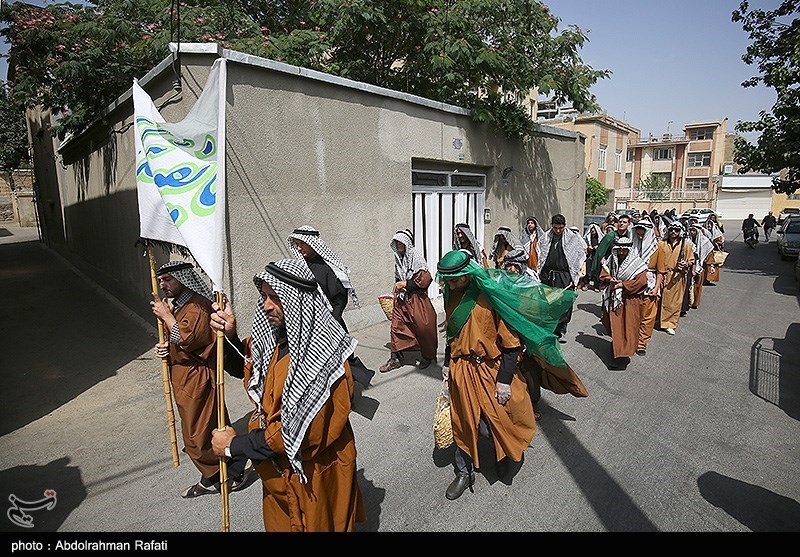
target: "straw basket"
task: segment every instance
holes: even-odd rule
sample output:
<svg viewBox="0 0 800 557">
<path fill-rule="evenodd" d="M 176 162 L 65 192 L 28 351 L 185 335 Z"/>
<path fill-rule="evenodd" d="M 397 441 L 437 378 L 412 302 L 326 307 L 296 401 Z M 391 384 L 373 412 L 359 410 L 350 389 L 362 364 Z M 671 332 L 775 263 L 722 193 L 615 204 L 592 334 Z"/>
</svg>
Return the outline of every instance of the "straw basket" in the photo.
<svg viewBox="0 0 800 557">
<path fill-rule="evenodd" d="M 443 449 L 451 445 L 454 441 L 453 437 L 450 404 L 443 390 L 437 397 L 435 414 L 433 426 L 435 444 L 438 448 Z"/>
<path fill-rule="evenodd" d="M 378 297 L 378 301 L 388 320 L 391 320 L 393 311 L 394 303 L 394 297 L 391 295 L 383 295 Z"/>
<path fill-rule="evenodd" d="M 713 258 L 713 263 L 719 266 L 723 266 L 729 253 L 722 250 L 715 250 L 712 252 Z"/>
</svg>

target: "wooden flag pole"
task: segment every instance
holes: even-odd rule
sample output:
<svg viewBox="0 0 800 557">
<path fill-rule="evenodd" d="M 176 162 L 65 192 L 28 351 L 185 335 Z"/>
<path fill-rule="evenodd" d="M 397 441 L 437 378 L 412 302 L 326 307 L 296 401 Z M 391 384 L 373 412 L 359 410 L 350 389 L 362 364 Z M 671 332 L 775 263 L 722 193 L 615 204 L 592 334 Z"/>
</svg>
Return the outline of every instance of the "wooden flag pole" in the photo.
<svg viewBox="0 0 800 557">
<path fill-rule="evenodd" d="M 171 390 L 169 362 L 167 358 L 162 358 L 161 362 L 162 366 L 162 378 L 165 397 L 168 420 L 168 425 L 171 443 L 173 466 L 178 468 L 179 464 L 179 452 L 178 454 L 175 420 Z M 158 284 L 152 247 L 148 245 L 147 250 L 150 265 L 152 292 L 158 295 Z M 163 344 L 165 340 L 165 336 L 163 324 L 161 320 L 157 318 L 159 343 Z"/>
<path fill-rule="evenodd" d="M 223 430 L 226 426 L 226 420 L 224 386 L 224 334 L 221 330 L 216 332 L 217 350 L 216 370 L 217 380 L 217 413 L 218 429 Z M 224 456 L 220 460 L 220 481 L 222 504 L 222 532 L 230 532 L 229 497 L 229 488 L 227 474 L 227 463 Z M 215 292 L 216 302 L 221 309 L 223 306 L 223 294 L 220 292 Z"/>
</svg>

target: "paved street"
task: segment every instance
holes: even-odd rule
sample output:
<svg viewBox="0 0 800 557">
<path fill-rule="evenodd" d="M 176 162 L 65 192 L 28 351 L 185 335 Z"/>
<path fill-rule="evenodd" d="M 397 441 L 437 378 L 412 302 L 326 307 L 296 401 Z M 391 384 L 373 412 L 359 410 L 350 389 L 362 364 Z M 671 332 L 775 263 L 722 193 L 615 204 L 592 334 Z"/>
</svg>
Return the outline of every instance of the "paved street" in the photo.
<svg viewBox="0 0 800 557">
<path fill-rule="evenodd" d="M 477 475 L 475 490 L 452 502 L 443 495 L 452 478 L 451 451 L 436 451 L 430 426 L 441 379 L 438 365 L 422 371 L 410 366 L 377 376 L 358 400 L 352 416 L 358 450 L 359 478 L 370 518 L 359 530 L 387 532 L 640 531 L 689 532 L 800 531 L 800 312 L 792 261 L 780 261 L 773 241 L 750 250 L 737 235 L 738 223 L 726 223 L 729 256 L 718 285 L 704 288 L 700 307 L 681 320 L 674 338 L 656 330 L 645 357 L 634 357 L 626 371 L 609 371 L 610 343 L 599 321 L 599 292 L 580 292 L 563 351 L 591 394 L 585 400 L 543 391 L 542 418 L 523 462 L 510 480 L 498 481 L 490 465 Z M 0 498 L 39 499 L 47 488 L 55 489 L 59 498 L 53 510 L 32 511 L 36 531 L 93 532 L 219 531 L 220 498 L 214 495 L 184 501 L 178 494 L 199 477 L 185 454 L 178 469 L 171 465 L 159 361 L 150 352 L 156 337 L 152 326 L 102 293 L 58 256 L 38 243 L 29 230 L 0 227 L 0 279 L 7 315 L 0 323 L 0 371 L 4 387 L 0 391 Z M 231 531 L 263 531 L 259 484 L 231 496 Z M 375 370 L 387 359 L 388 321 L 353 333 L 360 342 L 356 353 Z M 228 376 L 226 390 L 231 415 L 243 429 L 250 406 L 239 381 Z M 2 516 L 0 531 L 23 531 Z"/>
</svg>

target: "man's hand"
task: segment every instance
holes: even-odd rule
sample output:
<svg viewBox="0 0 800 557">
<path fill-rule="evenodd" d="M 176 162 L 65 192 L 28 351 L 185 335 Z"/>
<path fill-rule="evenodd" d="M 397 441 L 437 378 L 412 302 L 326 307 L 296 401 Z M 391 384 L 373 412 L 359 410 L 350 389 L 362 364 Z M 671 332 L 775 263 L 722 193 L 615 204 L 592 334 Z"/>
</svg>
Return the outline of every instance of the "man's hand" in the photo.
<svg viewBox="0 0 800 557">
<path fill-rule="evenodd" d="M 169 345 L 168 341 L 163 343 L 156 343 L 154 347 L 154 352 L 157 357 L 161 359 L 167 358 L 169 354 Z"/>
<path fill-rule="evenodd" d="M 496 386 L 495 395 L 498 403 L 504 406 L 507 403 L 511 396 L 511 389 L 510 384 L 506 384 L 498 382 L 497 381 Z"/>
<path fill-rule="evenodd" d="M 223 300 L 223 306 L 222 310 L 216 302 L 212 303 L 212 308 L 215 312 L 210 315 L 210 326 L 215 331 L 222 331 L 228 337 L 234 337 L 236 334 L 236 317 L 226 296 Z"/>
<path fill-rule="evenodd" d="M 399 281 L 395 283 L 395 291 L 397 291 L 402 290 L 406 288 L 406 281 Z"/>
<path fill-rule="evenodd" d="M 165 327 L 168 331 L 172 329 L 173 325 L 177 322 L 172 312 L 172 310 L 166 298 L 160 300 L 155 292 L 152 293 L 153 299 L 150 303 L 153 313 L 157 318 L 163 322 Z"/>
<path fill-rule="evenodd" d="M 449 368 L 448 366 L 444 366 L 441 368 L 443 380 L 446 381 L 449 379 Z"/>
<path fill-rule="evenodd" d="M 219 457 L 225 457 L 225 448 L 230 445 L 231 441 L 236 435 L 235 429 L 226 425 L 224 429 L 216 429 L 212 430 L 212 450 L 215 455 Z"/>
</svg>

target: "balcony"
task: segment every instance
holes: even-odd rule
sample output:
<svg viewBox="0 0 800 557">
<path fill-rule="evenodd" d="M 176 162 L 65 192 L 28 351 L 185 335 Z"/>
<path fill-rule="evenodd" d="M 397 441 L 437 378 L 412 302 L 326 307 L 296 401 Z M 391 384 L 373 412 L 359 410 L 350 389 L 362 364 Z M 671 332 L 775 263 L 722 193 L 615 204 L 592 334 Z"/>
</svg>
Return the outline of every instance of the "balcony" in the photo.
<svg viewBox="0 0 800 557">
<path fill-rule="evenodd" d="M 695 200 L 701 200 L 705 201 L 710 200 L 710 194 L 709 190 L 683 190 L 653 191 L 634 188 L 621 188 L 614 191 L 617 200 L 627 200 L 631 201 L 638 200 L 667 201 Z"/>
</svg>

